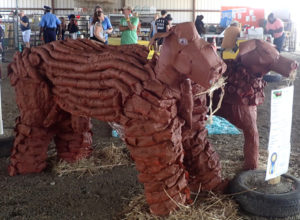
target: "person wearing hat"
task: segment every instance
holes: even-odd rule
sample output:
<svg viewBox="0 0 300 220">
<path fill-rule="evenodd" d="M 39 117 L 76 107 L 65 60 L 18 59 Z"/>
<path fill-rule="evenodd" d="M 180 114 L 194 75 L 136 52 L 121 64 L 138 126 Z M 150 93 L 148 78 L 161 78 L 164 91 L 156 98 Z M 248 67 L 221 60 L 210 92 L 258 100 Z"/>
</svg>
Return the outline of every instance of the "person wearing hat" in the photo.
<svg viewBox="0 0 300 220">
<path fill-rule="evenodd" d="M 48 43 L 56 40 L 56 28 L 59 27 L 60 29 L 59 33 L 61 34 L 62 33 L 60 23 L 61 25 L 61 22 L 55 15 L 50 12 L 51 8 L 48 6 L 44 6 L 44 9 L 45 13 L 42 17 L 39 26 L 40 24 L 40 38 L 42 33 L 43 33 L 43 38 L 45 43 Z M 61 36 L 58 37 L 61 38 Z"/>
<path fill-rule="evenodd" d="M 237 44 L 236 44 L 238 36 L 239 37 L 241 30 L 239 27 L 239 22 L 234 20 L 233 20 L 230 25 L 231 26 L 227 27 L 224 33 L 224 36 L 221 47 L 221 51 L 228 50 L 233 50 L 235 53 L 238 48 Z"/>
<path fill-rule="evenodd" d="M 26 15 L 25 17 L 24 11 L 21 10 L 19 13 L 20 19 L 20 26 L 22 33 L 23 41 L 28 49 L 29 47 L 30 49 L 30 38 L 31 30 L 28 17 Z"/>
<path fill-rule="evenodd" d="M 109 18 L 103 14 L 103 10 L 101 6 L 100 5 L 96 5 L 95 7 L 93 16 L 91 16 L 89 21 L 90 37 L 92 40 L 95 36 L 94 37 L 93 24 L 94 17 L 97 12 L 101 12 L 103 17 L 103 19 L 101 19 L 102 23 L 101 25 L 102 27 L 105 39 L 105 44 L 108 44 L 108 34 L 112 33 L 113 29 Z"/>
<path fill-rule="evenodd" d="M 124 16 L 124 18 L 121 18 L 119 29 L 122 33 L 121 38 L 121 45 L 132 44 L 137 44 L 138 40 L 137 33 L 137 29 L 139 22 L 139 18 L 132 16 L 132 9 L 130 6 L 126 6 L 122 8 L 122 9 Z"/>
</svg>

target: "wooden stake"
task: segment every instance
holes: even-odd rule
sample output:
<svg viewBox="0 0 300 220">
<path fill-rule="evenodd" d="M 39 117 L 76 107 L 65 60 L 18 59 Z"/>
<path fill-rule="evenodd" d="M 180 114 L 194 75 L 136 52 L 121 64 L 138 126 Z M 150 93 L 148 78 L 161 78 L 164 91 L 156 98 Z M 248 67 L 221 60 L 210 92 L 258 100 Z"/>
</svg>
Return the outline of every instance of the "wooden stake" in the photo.
<svg viewBox="0 0 300 220">
<path fill-rule="evenodd" d="M 281 179 L 281 176 L 277 176 L 279 177 L 276 177 L 272 179 L 271 178 L 268 182 L 268 184 L 275 185 L 279 183 L 280 183 Z"/>
</svg>

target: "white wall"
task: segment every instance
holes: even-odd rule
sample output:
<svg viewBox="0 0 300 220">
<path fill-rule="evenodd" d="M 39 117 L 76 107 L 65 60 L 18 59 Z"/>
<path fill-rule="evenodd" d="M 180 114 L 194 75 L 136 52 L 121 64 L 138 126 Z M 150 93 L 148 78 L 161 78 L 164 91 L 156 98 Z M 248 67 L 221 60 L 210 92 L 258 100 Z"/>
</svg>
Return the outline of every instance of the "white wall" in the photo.
<svg viewBox="0 0 300 220">
<path fill-rule="evenodd" d="M 196 0 L 196 10 L 220 10 L 221 8 L 220 0 Z M 221 14 L 220 12 L 196 12 L 196 16 L 199 15 L 203 15 L 204 17 L 204 23 L 219 23 Z"/>
<path fill-rule="evenodd" d="M 54 7 L 57 8 L 70 8 L 72 9 L 77 7 L 78 8 L 87 8 L 89 11 L 85 14 L 90 14 L 90 12 L 94 10 L 95 5 L 99 4 L 100 1 L 96 1 L 74 0 L 54 0 Z M 51 6 L 51 0 L 18 0 L 18 7 L 21 8 L 39 8 L 42 10 L 25 10 L 25 14 L 43 14 L 43 9 L 44 5 Z M 16 0 L 0 0 L 0 8 L 16 8 Z M 114 4 L 112 0 L 111 3 L 107 2 L 102 5 L 103 7 L 114 9 L 121 8 L 121 1 L 119 0 L 115 0 Z M 55 14 L 60 15 L 65 15 L 70 14 L 75 12 L 72 10 L 57 10 L 56 9 Z"/>
<path fill-rule="evenodd" d="M 51 6 L 51 0 L 18 0 L 18 7 L 21 8 L 39 8 L 42 10 L 25 10 L 25 14 L 42 14 L 44 13 L 43 10 L 44 5 Z M 54 0 L 55 8 L 74 8 L 74 0 Z M 16 8 L 16 0 L 0 0 L 0 8 Z M 73 11 L 63 11 L 59 10 L 54 13 L 59 14 L 67 14 Z"/>
<path fill-rule="evenodd" d="M 193 0 L 125 0 L 125 4 L 134 7 L 149 7 L 153 6 L 157 9 L 185 10 L 192 10 L 193 6 Z M 100 4 L 101 0 L 97 1 L 73 0 L 54 0 L 55 8 L 64 8 L 85 7 L 92 10 L 96 4 Z M 19 8 L 40 8 L 42 9 L 44 5 L 51 5 L 51 0 L 18 0 L 18 4 Z M 220 10 L 220 0 L 196 0 L 196 9 L 201 10 L 201 9 L 210 10 Z M 176 23 L 188 21 L 193 21 L 193 16 L 192 12 L 179 12 L 169 11 L 173 18 L 173 22 Z M 197 14 L 202 14 L 206 17 L 204 19 L 206 23 L 218 23 L 220 19 L 220 14 L 213 12 L 197 12 Z M 0 0 L 0 8 L 16 8 L 16 0 Z M 115 0 L 115 3 L 110 5 L 112 9 L 116 9 L 121 8 L 122 0 Z M 43 10 L 26 10 L 25 13 L 28 14 L 43 14 Z M 65 14 L 69 14 L 74 11 L 66 11 L 58 10 L 54 12 L 58 15 Z M 89 14 L 90 12 L 86 13 Z"/>
<path fill-rule="evenodd" d="M 125 0 L 125 4 L 133 7 L 134 8 L 139 8 L 154 7 L 159 10 L 166 9 L 172 9 L 176 10 L 183 9 L 191 10 L 192 8 L 192 0 Z M 190 21 L 192 20 L 192 12 L 175 12 L 169 11 L 173 18 L 173 22 L 176 23 Z"/>
<path fill-rule="evenodd" d="M 140 8 L 143 7 L 154 7 L 159 10 L 164 9 L 170 9 L 169 13 L 172 15 L 174 23 L 178 23 L 188 21 L 193 21 L 193 12 L 173 12 L 170 10 L 192 10 L 193 6 L 193 0 L 126 0 L 124 4 L 129 5 L 135 8 L 136 7 Z M 196 10 L 220 10 L 220 0 L 196 0 Z M 204 21 L 206 23 L 220 23 L 220 12 L 196 12 L 196 16 L 201 14 L 205 16 Z"/>
</svg>

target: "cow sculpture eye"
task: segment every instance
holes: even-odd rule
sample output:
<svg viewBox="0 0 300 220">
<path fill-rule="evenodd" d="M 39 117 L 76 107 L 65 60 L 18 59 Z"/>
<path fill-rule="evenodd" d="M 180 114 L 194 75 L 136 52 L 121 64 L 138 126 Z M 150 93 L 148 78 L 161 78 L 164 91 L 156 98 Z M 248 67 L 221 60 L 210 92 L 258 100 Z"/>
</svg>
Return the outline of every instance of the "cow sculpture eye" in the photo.
<svg viewBox="0 0 300 220">
<path fill-rule="evenodd" d="M 184 45 L 188 45 L 188 40 L 185 38 L 181 38 L 178 40 L 179 44 Z"/>
</svg>

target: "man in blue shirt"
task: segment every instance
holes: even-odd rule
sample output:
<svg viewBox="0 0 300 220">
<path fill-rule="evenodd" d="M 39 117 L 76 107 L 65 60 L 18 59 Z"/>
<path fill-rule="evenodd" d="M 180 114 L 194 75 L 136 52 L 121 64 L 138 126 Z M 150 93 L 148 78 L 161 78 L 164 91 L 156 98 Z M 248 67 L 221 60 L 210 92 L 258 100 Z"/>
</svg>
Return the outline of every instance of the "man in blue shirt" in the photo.
<svg viewBox="0 0 300 220">
<path fill-rule="evenodd" d="M 45 13 L 42 18 L 39 25 L 40 25 L 40 36 L 41 38 L 41 33 L 43 33 L 43 38 L 45 43 L 48 43 L 56 40 L 56 31 L 57 25 L 61 29 L 61 25 L 60 27 L 61 22 L 55 15 L 50 12 L 51 8 L 48 6 L 44 6 Z M 60 31 L 59 33 L 62 33 L 60 29 Z M 61 39 L 61 36 L 60 37 Z"/>
<path fill-rule="evenodd" d="M 102 21 L 102 25 L 104 33 L 105 40 L 105 44 L 108 44 L 108 34 L 111 33 L 112 33 L 113 29 L 109 18 L 106 16 L 104 16 L 104 20 Z M 102 6 L 97 5 L 94 10 L 94 14 L 97 12 L 99 11 L 103 13 L 103 11 L 101 7 Z M 89 24 L 91 24 L 93 20 L 93 15 L 91 18 L 90 16 L 90 20 Z M 93 34 L 90 27 L 90 37 L 93 37 Z"/>
</svg>

